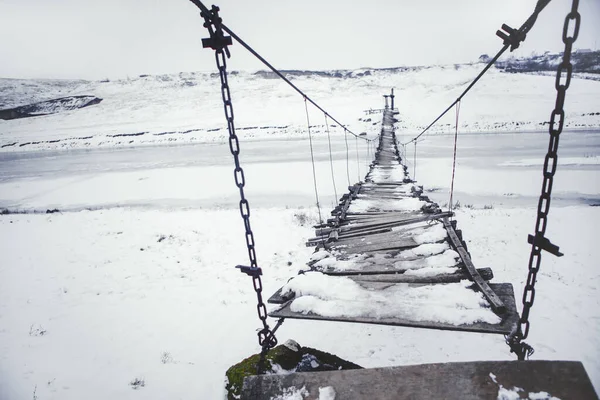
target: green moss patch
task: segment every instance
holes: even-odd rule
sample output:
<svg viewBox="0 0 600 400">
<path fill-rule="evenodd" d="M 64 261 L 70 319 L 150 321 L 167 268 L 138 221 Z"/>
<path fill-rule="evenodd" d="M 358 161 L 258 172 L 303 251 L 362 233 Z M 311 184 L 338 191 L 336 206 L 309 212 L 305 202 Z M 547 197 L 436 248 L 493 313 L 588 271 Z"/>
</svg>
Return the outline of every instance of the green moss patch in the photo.
<svg viewBox="0 0 600 400">
<path fill-rule="evenodd" d="M 269 351 L 267 354 L 264 368 L 266 373 L 271 373 L 308 372 L 338 370 L 361 369 L 362 367 L 358 365 L 340 358 L 332 354 L 308 347 L 303 347 L 294 341 L 290 340 L 284 344 L 277 346 Z M 260 359 L 260 354 L 254 354 L 228 369 L 226 373 L 227 379 L 226 387 L 229 400 L 238 399 L 239 400 L 245 376 L 257 375 L 257 365 Z"/>
</svg>

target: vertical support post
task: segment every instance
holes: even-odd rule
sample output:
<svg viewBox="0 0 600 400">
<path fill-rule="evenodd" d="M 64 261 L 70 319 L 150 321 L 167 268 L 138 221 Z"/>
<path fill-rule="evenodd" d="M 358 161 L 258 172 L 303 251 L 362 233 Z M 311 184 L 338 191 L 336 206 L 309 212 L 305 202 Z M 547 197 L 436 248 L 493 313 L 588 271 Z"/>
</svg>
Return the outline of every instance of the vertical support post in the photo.
<svg viewBox="0 0 600 400">
<path fill-rule="evenodd" d="M 383 96 L 385 99 L 385 109 L 389 108 L 388 101 L 388 99 L 389 95 L 385 95 Z"/>
<path fill-rule="evenodd" d="M 391 108 L 393 111 L 395 107 L 394 106 L 394 98 L 395 98 L 394 94 L 394 90 L 392 87 L 391 92 L 391 96 L 390 94 L 391 102 Z"/>
</svg>

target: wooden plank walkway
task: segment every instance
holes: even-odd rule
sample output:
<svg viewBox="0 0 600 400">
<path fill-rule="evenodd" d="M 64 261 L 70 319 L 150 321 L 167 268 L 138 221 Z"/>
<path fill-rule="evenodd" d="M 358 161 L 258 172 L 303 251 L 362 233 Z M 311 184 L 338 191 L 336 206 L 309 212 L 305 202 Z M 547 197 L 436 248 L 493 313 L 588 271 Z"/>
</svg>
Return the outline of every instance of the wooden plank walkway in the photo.
<svg viewBox="0 0 600 400">
<path fill-rule="evenodd" d="M 294 279 L 270 298 L 269 303 L 281 304 L 280 308 L 270 313 L 271 317 L 340 321 L 502 334 L 509 334 L 516 326 L 518 318 L 512 285 L 508 283 L 487 284 L 494 276 L 490 268 L 477 269 L 474 265 L 456 222 L 450 220 L 452 214 L 441 210 L 439 206 L 423 194 L 423 188 L 411 179 L 399 154 L 394 129 L 395 118 L 393 109 L 385 108 L 383 115 L 382 131 L 375 157 L 364 180 L 348 188 L 325 225 L 316 227 L 315 236 L 307 241 L 307 246 L 315 246 L 315 252 L 309 264 L 311 271 Z M 315 292 L 315 287 L 333 286 L 344 285 L 355 294 L 378 304 L 386 310 L 368 309 L 361 313 L 343 307 L 356 299 L 345 299 L 343 294 L 327 291 Z M 472 316 L 456 319 L 441 317 L 440 313 L 452 313 L 452 308 L 466 308 Z M 467 306 L 461 303 L 463 298 L 468 297 L 475 292 L 480 300 L 479 304 Z M 438 306 L 439 313 L 430 312 Z M 383 302 L 377 295 L 385 297 Z M 341 309 L 337 313 L 332 308 Z"/>
</svg>

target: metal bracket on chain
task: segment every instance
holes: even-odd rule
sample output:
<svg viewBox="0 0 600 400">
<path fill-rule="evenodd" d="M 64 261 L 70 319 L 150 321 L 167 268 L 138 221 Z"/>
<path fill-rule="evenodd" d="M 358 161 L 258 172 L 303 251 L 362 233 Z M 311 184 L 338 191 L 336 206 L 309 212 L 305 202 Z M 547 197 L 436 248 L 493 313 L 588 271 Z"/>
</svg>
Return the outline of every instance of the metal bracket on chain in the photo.
<svg viewBox="0 0 600 400">
<path fill-rule="evenodd" d="M 246 274 L 252 277 L 256 277 L 262 275 L 262 271 L 261 268 L 257 267 L 245 266 L 239 265 L 235 267 L 239 269 L 240 269 L 241 272 Z"/>
<path fill-rule="evenodd" d="M 554 255 L 561 258 L 564 254 L 559 251 L 559 246 L 552 244 L 549 239 L 545 238 L 543 235 L 537 234 L 535 236 L 531 235 L 528 235 L 528 243 L 533 245 Z"/>
</svg>

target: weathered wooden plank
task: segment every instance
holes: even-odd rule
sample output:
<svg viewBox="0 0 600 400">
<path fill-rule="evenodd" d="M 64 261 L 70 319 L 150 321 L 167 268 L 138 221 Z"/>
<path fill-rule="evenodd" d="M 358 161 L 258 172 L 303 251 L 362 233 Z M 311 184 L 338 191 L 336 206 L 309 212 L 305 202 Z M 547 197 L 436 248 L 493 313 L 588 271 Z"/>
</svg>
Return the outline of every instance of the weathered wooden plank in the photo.
<svg viewBox="0 0 600 400">
<path fill-rule="evenodd" d="M 376 215 L 387 214 L 395 212 L 398 212 L 396 211 L 370 211 L 354 212 L 350 211 L 346 213 L 348 216 L 352 216 L 371 215 Z"/>
<path fill-rule="evenodd" d="M 381 182 L 367 182 L 369 183 L 365 186 L 368 187 L 371 185 L 376 186 L 400 186 L 404 185 L 409 182 L 399 181 L 385 181 Z"/>
<path fill-rule="evenodd" d="M 409 270 L 408 268 L 394 267 L 393 262 L 398 261 L 391 258 L 389 265 L 373 264 L 367 264 L 361 268 L 338 271 L 329 271 L 325 269 L 314 268 L 325 274 L 335 276 L 347 276 L 355 280 L 378 282 L 413 283 L 449 283 L 456 282 L 467 279 L 471 281 L 471 277 L 462 270 L 452 274 L 440 274 L 429 277 L 421 277 L 413 275 L 405 275 L 404 273 Z M 292 299 L 294 295 L 281 296 L 281 288 L 267 300 L 270 303 L 281 304 Z M 484 279 L 489 280 L 493 279 L 493 271 L 489 268 L 477 269 L 480 274 Z M 407 259 L 406 261 L 413 261 L 416 259 Z"/>
<path fill-rule="evenodd" d="M 467 272 L 471 275 L 472 279 L 489 303 L 494 311 L 501 314 L 505 311 L 506 307 L 501 300 L 488 285 L 486 281 L 481 278 L 472 262 L 470 257 L 464 248 L 454 229 L 447 218 L 443 218 L 443 222 L 451 242 L 453 246 L 460 256 Z"/>
<path fill-rule="evenodd" d="M 411 268 L 409 268 L 394 265 L 394 261 L 404 261 L 408 262 L 417 260 L 420 258 L 409 258 L 400 260 L 390 257 L 390 264 L 374 263 L 365 263 L 353 269 L 345 269 L 341 271 L 330 270 L 326 268 L 315 268 L 315 270 L 322 272 L 328 275 L 337 276 L 369 275 L 392 274 L 402 274 Z M 395 250 L 391 250 L 390 254 Z"/>
<path fill-rule="evenodd" d="M 338 240 L 360 237 L 374 234 L 384 232 L 388 232 L 395 228 L 402 226 L 408 226 L 415 223 L 423 222 L 425 221 L 417 221 L 412 223 L 393 223 L 377 225 L 369 228 L 369 227 L 361 229 L 356 229 L 348 231 L 343 231 L 339 233 Z"/>
<path fill-rule="evenodd" d="M 361 185 L 360 183 L 355 185 L 354 186 L 352 190 L 350 190 L 350 195 L 346 200 L 344 205 L 339 215 L 340 219 L 344 219 L 353 199 L 354 195 L 358 195 L 359 191 L 360 192 Z"/>
<path fill-rule="evenodd" d="M 392 219 L 401 220 L 405 219 L 409 217 L 417 217 L 423 214 L 419 212 L 403 213 L 394 213 L 386 212 L 384 213 L 360 214 L 348 215 L 343 222 L 344 225 L 364 223 L 367 222 L 376 222 L 380 220 L 388 220 Z"/>
<path fill-rule="evenodd" d="M 273 304 L 282 304 L 293 299 L 294 297 L 294 292 L 289 292 L 285 294 L 287 295 L 282 295 L 282 291 L 283 287 L 279 289 L 267 300 L 268 303 Z"/>
<path fill-rule="evenodd" d="M 363 236 L 367 234 L 377 234 L 384 233 L 392 231 L 392 227 L 384 227 L 382 228 L 373 228 L 368 230 L 362 231 L 352 234 L 345 235 L 344 238 L 352 238 L 359 237 Z M 311 238 L 307 243 L 308 247 L 313 246 L 323 243 L 330 243 L 335 240 L 329 240 L 329 236 L 322 236 L 323 239 L 315 238 Z M 338 238 L 340 237 L 338 234 Z"/>
<path fill-rule="evenodd" d="M 307 246 L 313 246 L 319 243 L 330 241 L 329 235 L 334 231 L 338 231 L 338 239 L 346 239 L 384 232 L 389 232 L 394 227 L 404 226 L 441 218 L 445 216 L 450 216 L 452 213 L 447 213 L 431 214 L 427 215 L 419 213 L 409 214 L 410 215 L 421 215 L 417 217 L 404 217 L 398 216 L 395 218 L 379 218 L 374 222 L 365 222 L 343 225 L 338 228 L 329 228 L 317 229 L 315 232 L 317 236 L 307 240 Z"/>
<path fill-rule="evenodd" d="M 331 247 L 346 247 L 351 248 L 384 244 L 389 244 L 393 242 L 400 241 L 410 241 L 411 244 L 416 242 L 412 236 L 408 235 L 400 235 L 398 232 L 392 231 L 388 232 L 380 233 L 362 237 L 352 238 L 341 240 L 331 243 Z"/>
<path fill-rule="evenodd" d="M 373 221 L 369 220 L 345 225 L 339 227 L 338 232 L 342 235 L 348 235 L 363 231 L 367 231 L 374 228 L 390 227 L 409 226 L 419 223 L 425 222 L 433 218 L 423 219 L 425 217 L 422 213 L 420 217 L 400 218 L 379 218 Z"/>
<path fill-rule="evenodd" d="M 362 195 L 358 197 L 359 199 L 368 200 L 398 200 L 418 197 L 420 196 L 415 196 L 412 194 L 399 194 L 392 193 L 389 195 L 380 194 L 378 193 L 379 194 L 367 195 Z"/>
<path fill-rule="evenodd" d="M 382 219 L 397 218 L 402 219 L 412 215 L 414 218 L 423 214 L 417 211 L 417 212 L 400 213 L 398 212 L 380 212 L 358 213 L 348 214 L 344 222 L 347 224 L 352 223 L 356 223 L 373 220 Z"/>
<path fill-rule="evenodd" d="M 410 195 L 415 192 L 411 192 L 407 193 L 402 187 L 403 186 L 397 186 L 399 187 L 381 188 L 365 188 L 365 189 L 361 191 L 361 196 L 363 195 L 380 194 L 391 194 L 406 195 Z"/>
<path fill-rule="evenodd" d="M 438 220 L 452 215 L 452 213 L 446 212 L 433 214 L 413 213 L 401 213 L 393 214 L 387 217 L 379 218 L 371 222 L 364 222 L 349 224 L 339 228 L 340 235 L 344 235 L 353 231 L 358 231 L 365 228 L 376 227 L 393 227 L 407 225 L 434 220 Z"/>
<path fill-rule="evenodd" d="M 410 196 L 415 192 L 406 193 L 406 191 L 402 190 L 400 188 L 396 188 L 390 189 L 392 188 L 388 189 L 367 189 L 363 190 L 359 196 L 360 197 L 376 195 L 399 195 Z"/>
<path fill-rule="evenodd" d="M 548 393 L 548 397 L 564 399 L 591 400 L 599 400 L 595 390 L 581 362 L 573 361 L 553 361 L 532 360 L 528 361 L 485 361 L 427 364 L 380 368 L 251 376 L 245 379 L 242 390 L 241 400 L 264 400 L 283 397 L 284 391 L 304 388 L 307 394 L 303 399 L 308 400 L 319 399 L 319 388 L 331 387 L 335 394 L 335 399 L 352 400 L 428 400 L 435 399 L 458 400 L 495 400 L 500 398 L 500 385 L 508 391 L 516 387 L 523 389 L 519 398 L 529 397 L 533 394 Z"/>
<path fill-rule="evenodd" d="M 377 251 L 401 249 L 406 249 L 416 247 L 419 245 L 412 237 L 406 237 L 404 238 L 399 238 L 386 242 L 382 242 L 370 244 L 358 244 L 360 243 L 353 244 L 341 245 L 335 242 L 325 244 L 325 248 L 337 250 L 343 253 L 359 253 Z"/>
<path fill-rule="evenodd" d="M 417 193 L 408 193 L 396 191 L 384 191 L 386 192 L 378 191 L 365 191 L 360 194 L 357 198 L 365 200 L 377 200 L 381 199 L 390 200 L 397 200 L 410 199 L 415 197 L 419 197 Z"/>
<path fill-rule="evenodd" d="M 391 241 L 402 238 L 414 236 L 415 235 L 414 230 L 423 229 L 427 230 L 429 228 L 419 225 L 407 225 L 401 230 L 396 230 L 392 231 L 391 227 L 389 232 L 364 235 L 359 233 L 358 236 L 338 236 L 337 245 L 346 245 L 350 246 L 357 245 L 373 244 L 382 242 Z"/>
<path fill-rule="evenodd" d="M 502 300 L 506 307 L 505 313 L 501 315 L 502 321 L 498 324 L 492 324 L 480 322 L 475 324 L 455 325 L 434 321 L 416 321 L 399 318 L 349 317 L 325 317 L 310 313 L 306 314 L 293 312 L 290 309 L 291 301 L 286 304 L 279 309 L 269 313 L 269 316 L 277 318 L 287 318 L 317 320 L 361 323 L 385 325 L 415 327 L 422 328 L 443 330 L 476 332 L 508 335 L 518 322 L 519 316 L 516 309 L 512 285 L 507 283 L 500 284 L 489 284 Z"/>
<path fill-rule="evenodd" d="M 403 183 L 399 185 L 389 186 L 380 186 L 382 185 L 373 186 L 372 183 L 366 183 L 363 187 L 364 192 L 365 191 L 384 191 L 382 192 L 389 191 L 396 191 L 406 186 L 410 186 L 407 184 Z"/>
<path fill-rule="evenodd" d="M 409 283 L 452 283 L 467 279 L 468 280 L 472 280 L 470 276 L 463 271 L 458 271 L 454 273 L 442 273 L 432 276 L 428 276 L 408 275 L 403 273 L 391 274 L 378 274 L 358 275 L 348 276 L 355 281 L 376 282 Z M 477 269 L 483 279 L 490 280 L 493 278 L 493 271 L 489 268 Z"/>
</svg>

